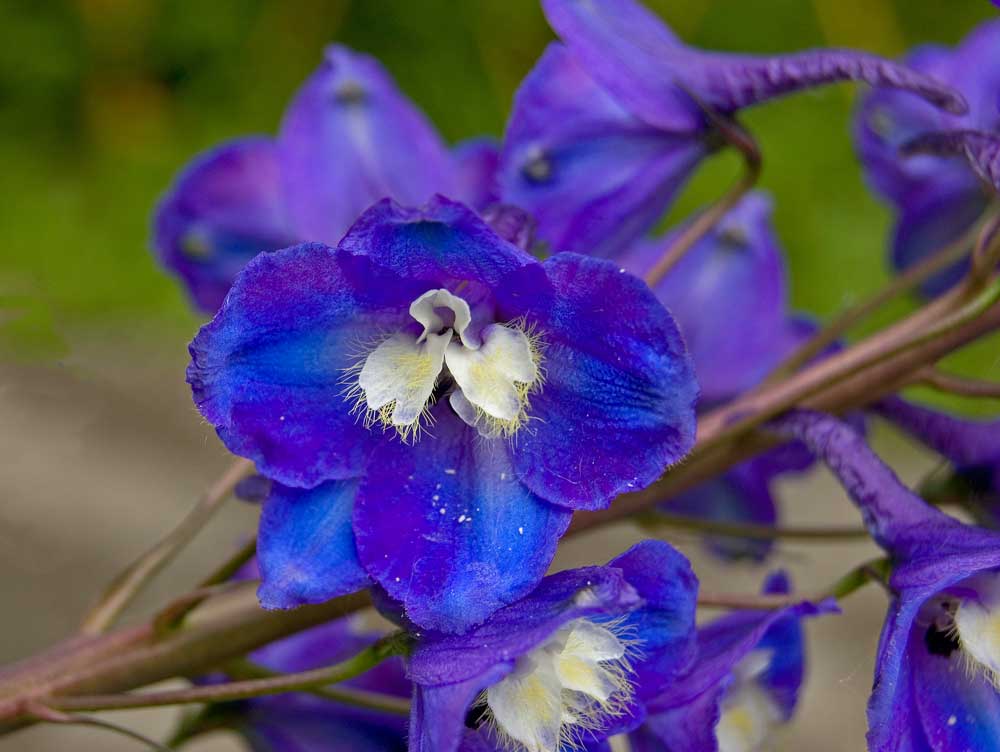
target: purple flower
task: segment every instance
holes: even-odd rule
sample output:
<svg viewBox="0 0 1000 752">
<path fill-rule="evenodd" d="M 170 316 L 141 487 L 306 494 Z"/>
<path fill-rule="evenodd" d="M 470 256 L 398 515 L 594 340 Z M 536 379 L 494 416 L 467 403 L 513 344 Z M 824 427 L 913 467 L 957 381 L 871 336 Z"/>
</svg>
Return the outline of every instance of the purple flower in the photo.
<svg viewBox="0 0 1000 752">
<path fill-rule="evenodd" d="M 409 205 L 420 205 L 437 192 L 457 197 L 477 209 L 495 201 L 496 146 L 484 139 L 468 143 L 449 153 L 430 122 L 399 90 L 377 61 L 338 45 L 327 48 L 323 63 L 301 87 L 286 111 L 277 139 L 256 137 L 232 140 L 200 156 L 182 172 L 158 206 L 154 226 L 154 246 L 161 262 L 184 282 L 197 308 L 210 314 L 217 310 L 238 272 L 255 255 L 307 240 L 335 244 L 363 210 L 386 196 Z"/>
<path fill-rule="evenodd" d="M 464 206 L 437 196 L 424 210 L 404 209 L 387 199 L 365 213 L 335 249 L 313 243 L 258 256 L 239 276 L 221 310 L 193 341 L 188 376 L 197 405 L 231 451 L 250 458 L 276 485 L 264 508 L 259 537 L 263 604 L 273 609 L 317 602 L 377 581 L 417 625 L 446 631 L 464 629 L 531 590 L 546 569 L 573 510 L 605 508 L 617 494 L 647 485 L 687 452 L 693 442 L 696 387 L 689 358 L 673 320 L 643 283 L 606 261 L 562 253 L 542 263 L 499 237 Z"/>
<path fill-rule="evenodd" d="M 605 565 L 565 571 L 545 578 L 528 596 L 494 614 L 480 626 L 462 635 L 424 634 L 417 641 L 409 661 L 409 674 L 416 686 L 410 726 L 411 752 L 452 752 L 460 747 L 467 716 L 478 732 L 468 734 L 463 751 L 505 748 L 554 751 L 571 742 L 595 751 L 608 736 L 632 729 L 645 718 L 645 705 L 689 665 L 694 656 L 694 621 L 697 581 L 684 557 L 664 542 L 646 540 Z"/>
<path fill-rule="evenodd" d="M 917 47 L 904 61 L 912 68 L 954 86 L 969 102 L 969 110 L 964 115 L 941 111 L 915 98 L 902 96 L 897 92 L 879 87 L 865 97 L 856 115 L 855 140 L 871 186 L 896 210 L 896 222 L 892 240 L 892 263 L 898 269 L 904 269 L 966 232 L 981 214 L 990 198 L 977 171 L 984 172 L 978 159 L 974 170 L 966 160 L 934 153 L 913 152 L 902 148 L 923 134 L 955 130 L 982 131 L 995 137 L 1000 123 L 1000 22 L 992 21 L 981 25 L 953 50 L 938 45 Z M 932 279 L 924 288 L 929 295 L 939 292 L 955 283 L 965 267 L 961 264 Z"/>
<path fill-rule="evenodd" d="M 861 511 L 872 536 L 891 556 L 893 569 L 889 584 L 893 594 L 877 652 L 873 694 L 869 703 L 869 746 L 875 752 L 993 750 L 1000 738 L 1000 695 L 996 687 L 1000 656 L 1000 534 L 965 524 L 930 506 L 908 490 L 850 427 L 828 416 L 804 412 L 791 415 L 776 422 L 776 431 L 804 440 L 829 466 Z"/>
<path fill-rule="evenodd" d="M 536 217 L 540 237 L 557 250 L 610 256 L 623 250 L 653 226 L 699 161 L 722 144 L 704 111 L 706 106 L 722 117 L 783 94 L 835 81 L 860 80 L 911 91 L 937 106 L 961 113 L 966 107 L 960 96 L 943 84 L 894 63 L 867 54 L 845 50 L 818 50 L 773 57 L 762 57 L 700 51 L 682 44 L 660 19 L 632 0 L 543 0 L 546 16 L 564 43 L 551 45 L 520 87 L 506 133 L 499 178 L 503 200 L 522 206 Z"/>
<path fill-rule="evenodd" d="M 629 734 L 633 752 L 707 752 L 764 749 L 775 727 L 791 720 L 805 672 L 805 650 L 801 619 L 837 610 L 831 602 L 817 606 L 804 602 L 793 606 L 774 610 L 736 611 L 698 628 L 698 657 L 685 676 L 669 684 L 661 694 L 647 703 L 648 716 L 642 726 Z M 778 572 L 767 579 L 764 593 L 787 593 L 789 589 L 786 575 Z"/>
</svg>

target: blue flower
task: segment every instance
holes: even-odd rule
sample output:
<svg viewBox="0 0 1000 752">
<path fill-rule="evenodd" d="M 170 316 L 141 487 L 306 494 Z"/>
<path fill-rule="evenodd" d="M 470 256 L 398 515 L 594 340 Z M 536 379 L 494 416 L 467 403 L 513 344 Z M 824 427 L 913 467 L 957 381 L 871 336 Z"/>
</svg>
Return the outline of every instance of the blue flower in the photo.
<svg viewBox="0 0 1000 752">
<path fill-rule="evenodd" d="M 647 703 L 648 716 L 642 726 L 631 733 L 632 748 L 638 752 L 705 752 L 764 749 L 775 727 L 788 722 L 794 713 L 805 670 L 805 649 L 801 618 L 837 610 L 830 602 L 817 606 L 805 602 L 776 610 L 736 611 L 698 628 L 698 658 L 684 676 L 668 685 L 661 694 Z M 788 580 L 784 574 L 776 573 L 765 582 L 764 593 L 788 593 Z"/>
<path fill-rule="evenodd" d="M 996 689 L 1000 667 L 1000 534 L 957 521 L 913 495 L 850 427 L 833 418 L 811 413 L 797 413 L 776 422 L 775 427 L 783 434 L 804 440 L 830 467 L 859 508 L 874 539 L 891 555 L 892 571 L 889 586 L 893 594 L 878 648 L 873 692 L 869 704 L 869 746 L 873 752 L 1000 750 L 1000 692 Z"/>
<path fill-rule="evenodd" d="M 486 139 L 468 142 L 450 154 L 429 121 L 398 89 L 378 61 L 338 45 L 327 48 L 323 63 L 301 87 L 286 111 L 278 137 L 238 138 L 204 153 L 183 170 L 161 201 L 154 222 L 154 247 L 163 265 L 182 279 L 197 309 L 214 314 L 240 269 L 254 256 L 307 240 L 336 244 L 361 212 L 385 196 L 409 205 L 419 205 L 438 192 L 456 197 L 478 209 L 496 201 L 494 173 L 498 157 L 496 145 Z"/>
<path fill-rule="evenodd" d="M 469 209 L 438 196 L 424 210 L 404 209 L 387 199 L 365 213 L 335 249 L 311 243 L 256 257 L 238 278 L 219 313 L 193 340 L 188 376 L 197 406 L 231 451 L 251 459 L 276 484 L 263 510 L 260 532 L 261 603 L 273 609 L 320 601 L 376 582 L 404 606 L 412 622 L 439 630 L 462 630 L 531 590 L 543 574 L 574 509 L 603 509 L 619 493 L 647 486 L 688 451 L 693 441 L 697 389 L 688 355 L 673 320 L 643 283 L 606 261 L 562 253 L 541 263 L 497 236 Z"/>
<path fill-rule="evenodd" d="M 771 57 L 705 52 L 685 46 L 656 16 L 633 0 L 543 0 L 545 14 L 563 42 L 551 45 L 519 89 L 506 133 L 499 174 L 500 188 L 505 200 L 525 208 L 537 219 L 539 235 L 556 250 L 582 252 L 606 257 L 619 253 L 653 226 L 699 162 L 722 145 L 719 135 L 704 113 L 703 105 L 722 117 L 783 94 L 835 81 L 860 80 L 910 91 L 949 111 L 963 112 L 966 106 L 957 93 L 935 80 L 875 56 L 847 50 L 818 50 Z"/>
<path fill-rule="evenodd" d="M 410 727 L 411 752 L 444 752 L 503 749 L 555 752 L 572 743 L 590 750 L 604 749 L 604 739 L 635 727 L 646 716 L 646 704 L 690 665 L 694 655 L 694 621 L 697 581 L 684 557 L 664 542 L 646 540 L 605 565 L 565 571 L 545 578 L 529 595 L 494 614 L 480 626 L 462 635 L 424 634 L 417 640 L 407 668 L 416 688 Z M 465 731 L 467 716 L 476 732 Z"/>
<path fill-rule="evenodd" d="M 962 93 L 970 105 L 967 114 L 945 113 L 911 97 L 904 97 L 889 89 L 877 88 L 864 98 L 855 118 L 855 141 L 870 184 L 897 212 L 890 253 L 893 264 L 898 270 L 911 266 L 936 249 L 960 237 L 980 216 L 991 198 L 978 174 L 962 159 L 930 153 L 905 153 L 901 148 L 926 133 L 969 129 L 998 135 L 998 98 L 1000 94 L 1000 22 L 990 21 L 973 30 L 954 50 L 933 44 L 914 49 L 905 61 L 908 66 L 949 84 Z M 955 283 L 965 267 L 961 263 L 928 281 L 923 290 L 934 295 Z"/>
</svg>

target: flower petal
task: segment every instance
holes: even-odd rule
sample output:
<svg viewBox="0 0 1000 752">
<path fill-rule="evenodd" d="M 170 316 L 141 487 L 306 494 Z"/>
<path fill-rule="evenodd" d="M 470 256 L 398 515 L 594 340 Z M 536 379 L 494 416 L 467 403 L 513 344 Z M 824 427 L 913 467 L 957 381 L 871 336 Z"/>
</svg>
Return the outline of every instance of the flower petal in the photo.
<svg viewBox="0 0 1000 752">
<path fill-rule="evenodd" d="M 674 321 L 645 285 L 610 262 L 569 254 L 556 254 L 542 265 L 555 292 L 549 301 L 527 293 L 519 297 L 512 281 L 510 295 L 499 307 L 505 318 L 528 315 L 542 341 L 542 368 L 546 379 L 541 391 L 529 396 L 528 425 L 517 434 L 513 461 L 523 483 L 546 500 L 574 509 L 605 508 L 616 494 L 644 487 L 660 476 L 667 467 L 684 456 L 693 443 L 697 390 L 692 365 Z"/>
<path fill-rule="evenodd" d="M 791 92 L 839 81 L 857 81 L 907 90 L 950 112 L 963 113 L 968 108 L 960 94 L 946 85 L 899 64 L 869 54 L 848 50 L 815 50 L 775 56 L 750 56 L 698 51 L 678 42 L 659 19 L 632 0 L 543 0 L 543 6 L 549 22 L 587 71 L 635 113 L 662 129 L 691 131 L 699 126 L 700 114 L 686 92 L 695 95 L 700 101 L 724 114 Z"/>
<path fill-rule="evenodd" d="M 537 220 L 537 234 L 557 251 L 572 251 L 608 257 L 630 244 L 657 221 L 709 147 L 700 138 L 663 133 L 632 116 L 585 72 L 562 45 L 552 44 L 520 87 L 507 128 L 499 175 L 503 199 L 527 209 Z"/>
<path fill-rule="evenodd" d="M 507 444 L 501 440 L 485 440 L 453 414 L 448 404 L 440 403 L 432 412 L 431 434 L 410 446 L 397 441 L 383 443 L 373 454 L 358 497 L 354 520 L 360 558 L 368 572 L 392 597 L 402 602 L 410 619 L 424 628 L 458 632 L 483 621 L 494 611 L 524 595 L 540 580 L 553 557 L 557 541 L 569 523 L 569 513 L 541 500 L 519 483 L 510 462 Z"/>
<path fill-rule="evenodd" d="M 326 49 L 323 63 L 299 90 L 284 116 L 278 140 L 284 189 L 289 211 L 299 236 L 334 245 L 357 217 L 372 204 L 388 196 L 408 205 L 420 205 L 436 192 L 450 193 L 455 189 L 454 167 L 449 153 L 426 117 L 400 93 L 389 75 L 375 59 L 336 45 Z"/>
<path fill-rule="evenodd" d="M 409 737 L 410 743 L 409 752 L 454 752 L 458 750 L 467 732 L 464 722 L 469 707 L 484 688 L 500 680 L 513 667 L 499 664 L 489 668 L 482 673 L 460 682 L 445 684 L 416 684 L 410 718 Z"/>
<path fill-rule="evenodd" d="M 537 265 L 537 261 L 522 250 L 498 237 L 479 217 L 463 205 L 440 196 L 436 196 L 421 209 L 405 208 L 389 200 L 378 203 L 362 215 L 341 242 L 340 248 L 355 254 L 368 257 L 381 266 L 409 279 L 423 280 L 426 286 L 438 288 L 462 282 L 479 282 L 491 288 L 496 286 L 505 276 L 525 266 Z"/>
<path fill-rule="evenodd" d="M 262 251 L 272 251 L 294 242 L 295 238 L 285 218 L 281 197 L 277 154 L 274 142 L 266 137 L 250 137 L 225 143 L 196 158 L 178 177 L 158 205 L 154 221 L 154 246 L 161 262 L 184 282 L 198 310 L 211 313 L 218 309 L 237 274 L 248 261 Z"/>
<path fill-rule="evenodd" d="M 456 165 L 456 174 L 457 186 L 454 193 L 458 199 L 475 210 L 480 211 L 499 201 L 499 192 L 497 182 L 497 173 L 499 165 L 499 144 L 495 139 L 484 137 L 469 140 L 458 144 L 452 152 Z"/>
<path fill-rule="evenodd" d="M 874 406 L 876 412 L 957 465 L 976 465 L 1000 463 L 1000 420 L 975 420 L 958 417 L 909 402 L 897 397 L 890 397 L 882 400 Z"/>
<path fill-rule="evenodd" d="M 258 541 L 261 584 L 257 595 L 265 608 L 276 609 L 321 602 L 362 589 L 369 584 L 369 579 L 358 558 L 351 519 L 358 484 L 356 480 L 328 481 L 310 490 L 290 488 L 276 483 L 263 509 Z"/>
<path fill-rule="evenodd" d="M 332 702 L 297 695 L 286 698 L 269 698 L 265 701 L 254 701 L 251 710 L 235 730 L 241 734 L 254 752 L 377 752 L 406 752 L 407 744 L 403 730 L 397 727 L 396 718 L 345 707 Z"/>
<path fill-rule="evenodd" d="M 246 267 L 214 320 L 202 328 L 190 346 L 192 361 L 187 374 L 198 408 L 232 452 L 253 459 L 262 473 L 287 486 L 310 487 L 329 479 L 343 479 L 360 475 L 372 446 L 384 438 L 382 432 L 367 430 L 351 413 L 354 401 L 346 393 L 345 375 L 359 347 L 366 345 L 373 332 L 398 329 L 409 323 L 408 306 L 425 289 L 374 266 L 371 261 L 315 244 L 307 244 L 259 256 Z"/>
<path fill-rule="evenodd" d="M 937 752 L 949 752 L 953 750 L 997 750 L 1000 738 L 1000 694 L 981 671 L 968 669 L 958 654 L 949 656 L 935 655 L 928 651 L 921 640 L 911 637 L 907 657 L 912 665 L 915 705 L 931 748 Z"/>
</svg>

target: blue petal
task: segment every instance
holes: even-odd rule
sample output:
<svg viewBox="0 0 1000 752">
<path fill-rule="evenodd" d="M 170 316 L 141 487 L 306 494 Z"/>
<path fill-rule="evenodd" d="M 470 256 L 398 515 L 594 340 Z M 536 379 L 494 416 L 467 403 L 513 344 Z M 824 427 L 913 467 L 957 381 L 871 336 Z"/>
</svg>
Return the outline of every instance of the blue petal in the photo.
<svg viewBox="0 0 1000 752">
<path fill-rule="evenodd" d="M 949 656 L 933 655 L 925 647 L 922 640 L 911 639 L 908 656 L 912 666 L 914 690 L 914 701 L 930 746 L 936 752 L 950 752 L 954 750 L 974 750 L 978 752 L 994 752 L 1000 749 L 1000 694 L 980 670 L 968 668 L 956 652 Z"/>
<path fill-rule="evenodd" d="M 410 717 L 409 737 L 410 743 L 409 752 L 457 752 L 467 732 L 464 723 L 467 711 L 482 690 L 500 680 L 513 667 L 497 665 L 482 674 L 458 683 L 435 685 L 416 684 Z"/>
<path fill-rule="evenodd" d="M 358 482 L 354 480 L 327 482 L 309 490 L 289 488 L 276 483 L 264 507 L 259 530 L 258 553 L 262 582 L 257 594 L 264 608 L 289 608 L 304 604 L 321 602 L 362 589 L 370 582 L 358 559 L 351 519 Z"/>
<path fill-rule="evenodd" d="M 157 207 L 154 223 L 154 245 L 161 262 L 184 282 L 195 305 L 204 312 L 211 313 L 218 309 L 237 274 L 248 261 L 262 251 L 272 251 L 294 242 L 295 238 L 285 218 L 280 189 L 278 159 L 273 141 L 263 137 L 251 137 L 225 143 L 196 158 L 177 178 Z"/>
<path fill-rule="evenodd" d="M 477 215 L 464 206 L 436 195 L 425 207 L 418 209 L 405 208 L 389 200 L 380 202 L 362 215 L 341 242 L 340 248 L 360 256 L 366 256 L 383 268 L 391 270 L 408 280 L 424 280 L 424 291 L 429 283 L 438 287 L 472 281 L 493 289 L 508 275 L 526 266 L 537 266 L 537 261 L 522 250 L 498 237 Z"/>
<path fill-rule="evenodd" d="M 537 220 L 537 234 L 557 251 L 572 251 L 607 257 L 613 255 L 649 229 L 663 213 L 698 162 L 710 151 L 700 139 L 664 133 L 633 117 L 592 80 L 561 45 L 551 45 L 520 87 L 507 129 L 499 174 L 503 199 L 527 209 Z"/>
<path fill-rule="evenodd" d="M 323 64 L 304 84 L 286 112 L 278 139 L 285 198 L 298 235 L 311 240 L 335 244 L 356 218 L 373 203 L 388 196 L 408 205 L 420 205 L 436 192 L 451 193 L 455 187 L 454 167 L 448 152 L 426 117 L 398 91 L 393 81 L 377 61 L 338 45 L 327 48 Z"/>
<path fill-rule="evenodd" d="M 721 700 L 726 688 L 720 684 L 707 690 L 684 705 L 665 709 L 648 716 L 646 722 L 629 736 L 633 752 L 717 752 L 718 748 L 715 732 L 720 716 Z"/>
<path fill-rule="evenodd" d="M 500 306 L 504 319 L 524 314 L 536 326 L 543 343 L 542 366 L 546 376 L 542 390 L 529 398 L 528 416 L 533 420 L 516 436 L 513 461 L 521 479 L 533 491 L 553 503 L 576 509 L 605 508 L 617 494 L 645 487 L 686 454 L 694 441 L 696 388 L 692 365 L 673 319 L 642 282 L 606 261 L 569 254 L 557 254 L 542 264 L 555 293 L 549 301 L 527 293 Z"/>
<path fill-rule="evenodd" d="M 284 699 L 253 702 L 253 708 L 236 730 L 242 734 L 254 752 L 406 752 L 407 746 L 404 730 L 399 728 L 395 718 L 374 715 L 317 699 L 295 696 L 294 700 Z"/>
<path fill-rule="evenodd" d="M 621 624 L 625 634 L 633 635 L 639 645 L 640 656 L 633 664 L 636 698 L 645 700 L 657 693 L 681 671 L 689 667 L 695 656 L 695 616 L 698 581 L 688 561 L 681 553 L 665 542 L 650 540 L 638 544 L 609 562 L 608 566 L 622 569 L 627 581 L 644 601 L 644 605 L 629 614 Z"/>
<path fill-rule="evenodd" d="M 256 257 L 241 274 L 217 316 L 200 331 L 190 346 L 192 361 L 187 374 L 197 406 L 232 452 L 253 459 L 262 473 L 287 486 L 312 487 L 325 480 L 354 477 L 361 473 L 372 446 L 385 438 L 381 432 L 368 430 L 350 414 L 354 402 L 345 394 L 344 378 L 360 345 L 370 340 L 373 332 L 398 328 L 409 322 L 408 305 L 425 289 L 372 266 L 371 261 L 311 243 Z"/>
<path fill-rule="evenodd" d="M 368 572 L 392 597 L 402 602 L 410 620 L 426 628 L 447 631 L 463 631 L 531 590 L 542 577 L 554 555 L 556 544 L 569 522 L 569 513 L 538 498 L 519 482 L 510 461 L 508 444 L 502 440 L 485 440 L 457 418 L 443 402 L 433 412 L 432 436 L 424 436 L 413 445 L 387 441 L 375 451 L 359 493 L 354 520 L 360 558 Z"/>
<path fill-rule="evenodd" d="M 457 145 L 453 151 L 453 157 L 456 163 L 456 175 L 457 185 L 455 196 L 464 203 L 479 211 L 499 201 L 499 191 L 497 181 L 497 174 L 500 158 L 498 141 L 486 137 L 468 140 Z"/>
</svg>

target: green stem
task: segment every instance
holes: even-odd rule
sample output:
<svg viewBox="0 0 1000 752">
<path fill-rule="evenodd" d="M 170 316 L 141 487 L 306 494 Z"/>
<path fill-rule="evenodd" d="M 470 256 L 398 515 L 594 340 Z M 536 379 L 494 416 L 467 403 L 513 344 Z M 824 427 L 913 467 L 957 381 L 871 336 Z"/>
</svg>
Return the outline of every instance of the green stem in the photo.
<svg viewBox="0 0 1000 752">
<path fill-rule="evenodd" d="M 337 683 L 358 676 L 390 656 L 402 654 L 408 647 L 409 639 L 404 633 L 398 632 L 378 641 L 349 659 L 335 665 L 309 671 L 214 685 L 189 687 L 184 689 L 131 694 L 101 695 L 47 698 L 46 705 L 57 710 L 84 711 L 121 710 L 174 705 L 227 702 L 295 691 L 309 690 L 323 685 Z"/>
<path fill-rule="evenodd" d="M 177 527 L 154 546 L 136 560 L 110 583 L 98 601 L 87 614 L 81 625 L 81 633 L 87 635 L 101 634 L 111 627 L 124 610 L 142 590 L 146 584 L 174 559 L 214 515 L 239 481 L 253 470 L 253 464 L 247 459 L 238 459 L 201 498 Z"/>
<path fill-rule="evenodd" d="M 341 704 L 389 713 L 395 715 L 408 716 L 410 711 L 410 703 L 407 699 L 386 694 L 351 688 L 337 687 L 313 687 L 307 693 Z M 260 679 L 278 677 L 283 675 L 247 660 L 228 663 L 223 672 L 235 679 Z"/>
</svg>

